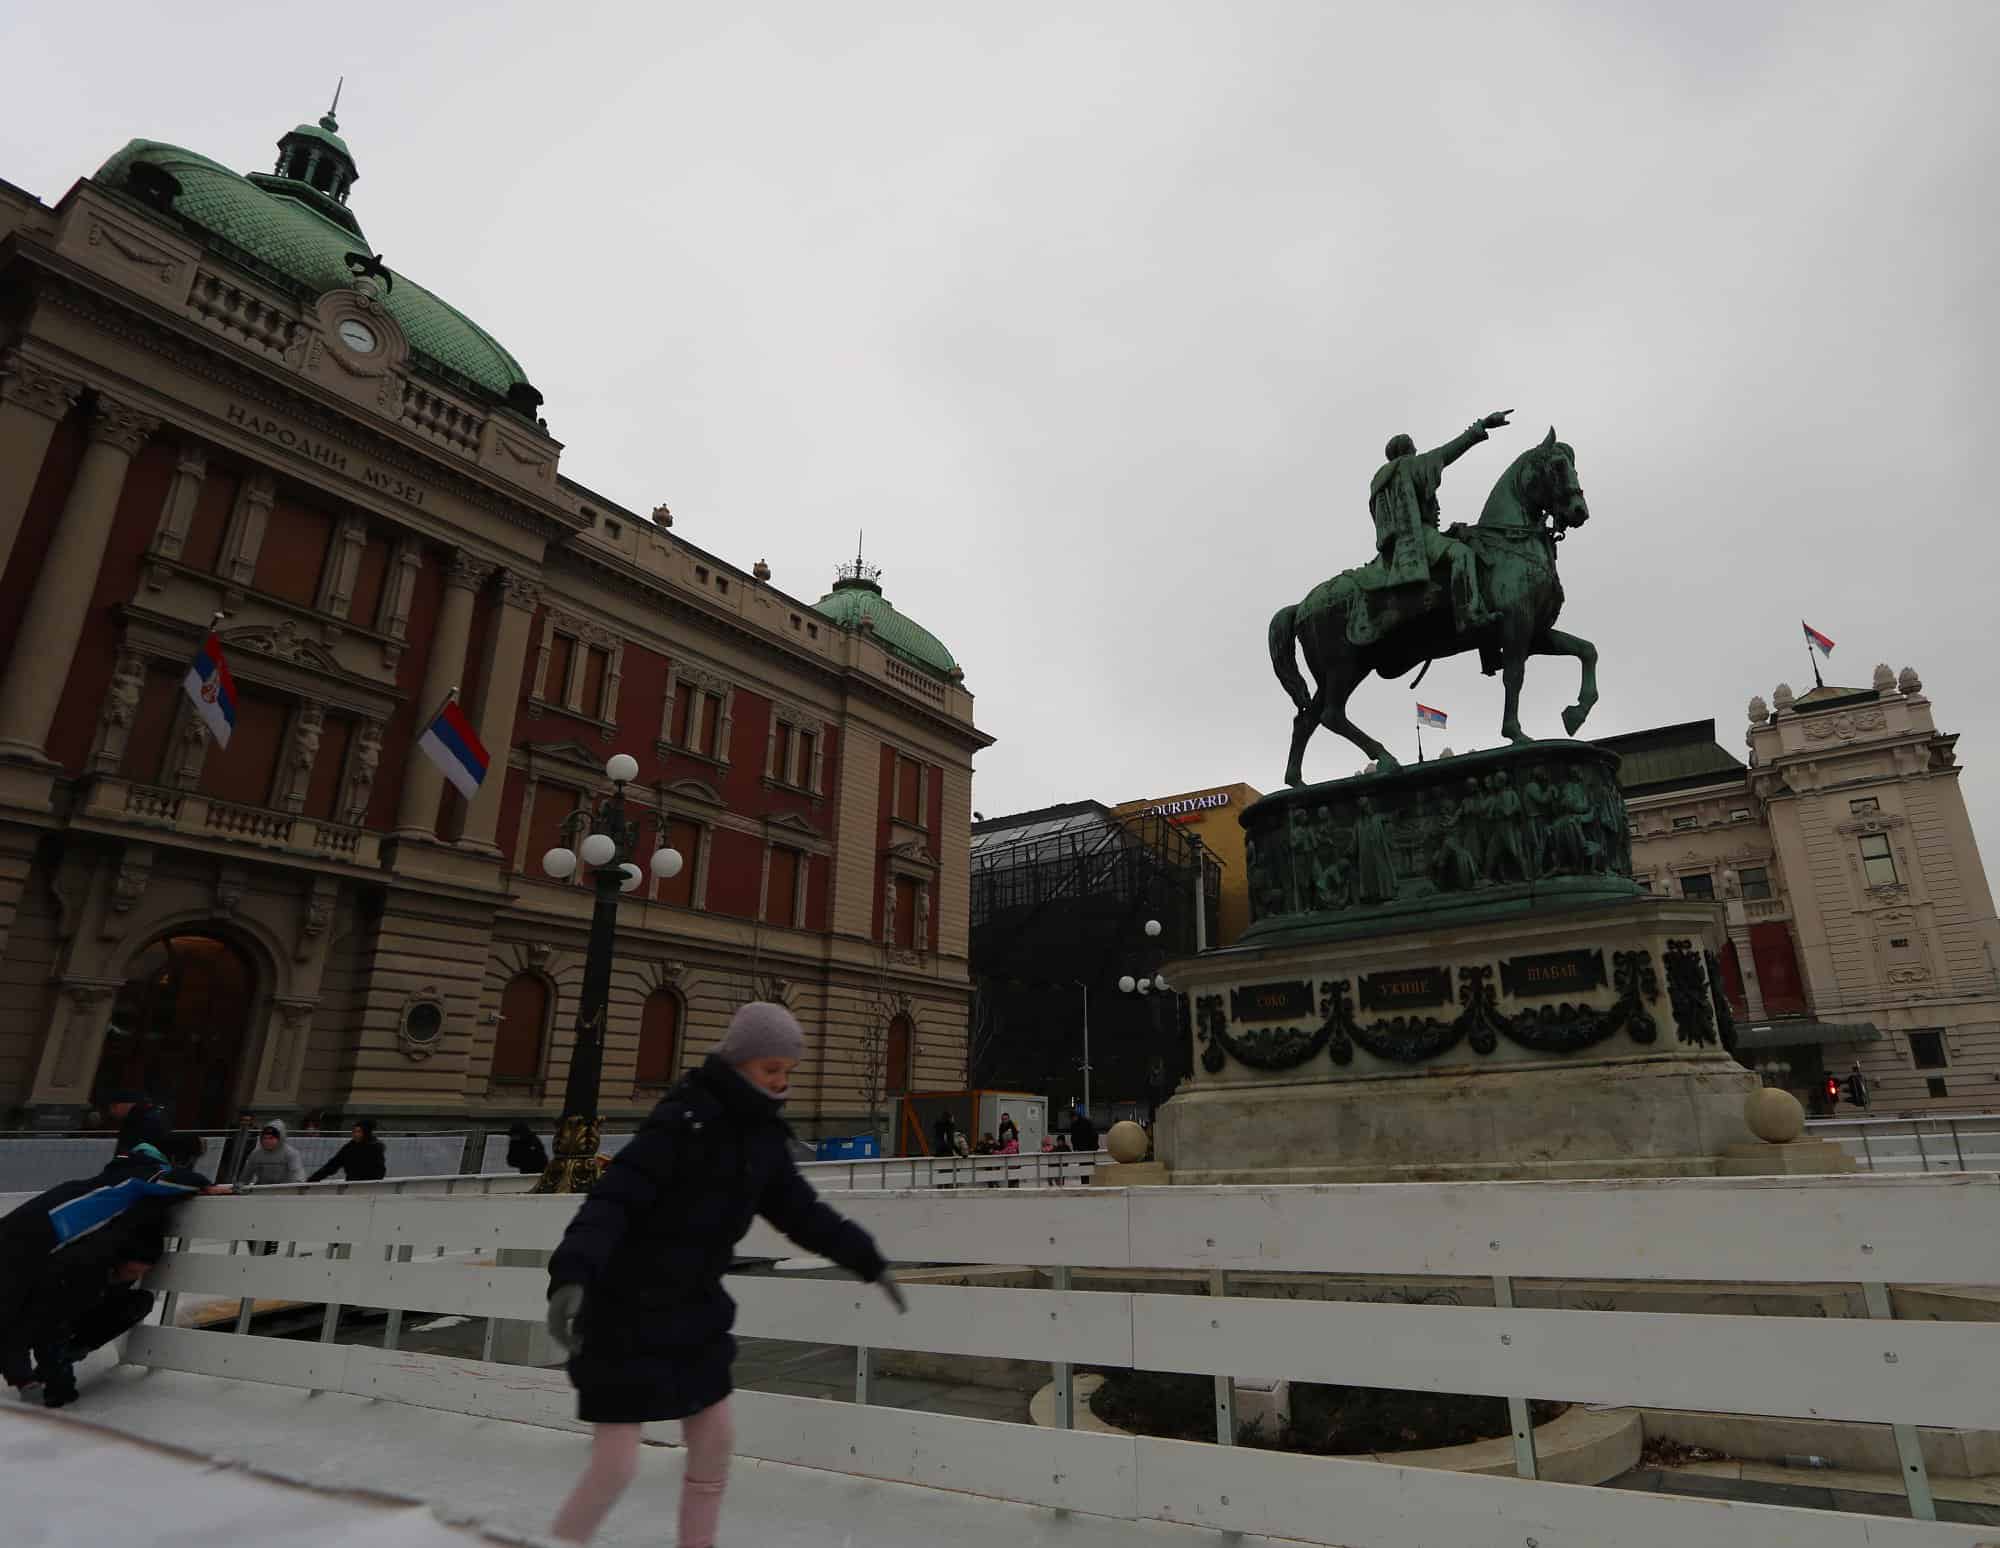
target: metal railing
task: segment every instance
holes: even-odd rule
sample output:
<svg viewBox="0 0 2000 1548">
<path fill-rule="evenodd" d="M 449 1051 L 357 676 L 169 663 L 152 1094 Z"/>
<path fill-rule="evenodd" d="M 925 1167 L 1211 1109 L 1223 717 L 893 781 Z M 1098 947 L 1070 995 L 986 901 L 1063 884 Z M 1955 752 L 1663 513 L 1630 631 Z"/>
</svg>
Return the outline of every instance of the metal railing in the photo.
<svg viewBox="0 0 2000 1548">
<path fill-rule="evenodd" d="M 908 1315 L 840 1280 L 731 1275 L 742 1335 L 855 1347 L 857 1408 L 746 1390 L 735 1397 L 739 1455 L 1056 1509 L 1359 1548 L 1488 1548 L 1495 1543 L 1727 1548 L 1975 1548 L 1991 1530 L 1939 1523 L 1918 1427 L 1990 1428 L 2000 1381 L 2000 1326 L 1898 1319 L 1890 1287 L 2000 1285 L 2000 1177 L 1703 1179 L 1349 1186 L 857 1193 L 840 1202 L 896 1262 L 1034 1269 L 1051 1288 L 907 1284 Z M 578 1427 L 562 1371 L 493 1361 L 497 1328 L 540 1321 L 547 1284 L 541 1260 L 567 1227 L 574 1198 L 452 1198 L 359 1196 L 207 1198 L 186 1205 L 178 1225 L 195 1249 L 173 1251 L 155 1274 L 171 1294 L 325 1304 L 318 1343 L 239 1332 L 148 1325 L 130 1335 L 125 1358 L 138 1365 L 386 1400 L 550 1427 Z M 1890 1426 L 1912 1520 L 1543 1482 L 1529 1399 Z M 1509 1398 L 1515 1478 L 1240 1446 L 1225 1386 L 1273 1370 L 1296 1380 Z M 1052 1373 L 1053 1429 L 867 1404 L 872 1354 L 882 1349 L 1041 1362 Z M 1517 1289 L 1556 1280 L 1763 1284 L 1862 1286 L 1864 1320 L 1517 1305 Z M 1183 1372 L 1217 1380 L 1215 1445 L 1077 1428 L 1070 1373 L 1080 1366 Z M 343 1304 L 487 1319 L 479 1362 L 334 1337 Z M 1333 1275 L 1446 1276 L 1486 1284 L 1491 1295 L 1387 1301 L 1292 1298 L 1270 1281 Z M 341 1243 L 315 1256 L 233 1255 L 199 1245 L 277 1237 Z M 774 1259 L 797 1250 L 759 1224 L 739 1250 Z M 1077 1290 L 1074 1274 L 1110 1270 L 1125 1288 Z"/>
<path fill-rule="evenodd" d="M 1881 1173 L 1916 1173 L 2000 1170 L 2000 1113 L 1928 1117 L 1840 1118 L 1809 1120 L 1808 1134 L 1840 1144 L 1862 1171 Z"/>
</svg>

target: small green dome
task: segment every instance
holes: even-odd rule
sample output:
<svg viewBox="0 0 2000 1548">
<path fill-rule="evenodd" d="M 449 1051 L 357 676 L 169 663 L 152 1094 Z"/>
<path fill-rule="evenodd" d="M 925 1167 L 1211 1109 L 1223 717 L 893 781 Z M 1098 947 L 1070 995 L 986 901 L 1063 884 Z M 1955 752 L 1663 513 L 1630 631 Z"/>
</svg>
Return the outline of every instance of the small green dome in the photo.
<svg viewBox="0 0 2000 1548">
<path fill-rule="evenodd" d="M 935 636 L 898 611 L 887 601 L 875 576 L 845 565 L 831 592 L 813 604 L 815 610 L 844 629 L 857 630 L 865 617 L 872 625 L 876 639 L 894 655 L 915 666 L 941 676 L 950 676 L 959 669 L 951 653 Z"/>
<path fill-rule="evenodd" d="M 244 177 L 195 152 L 161 142 L 134 140 L 108 160 L 94 176 L 98 183 L 148 199 L 206 235 L 210 249 L 306 301 L 353 283 L 345 255 L 373 250 L 353 214 L 324 191 L 279 173 Z M 538 398 L 519 363 L 497 340 L 442 299 L 397 271 L 380 303 L 406 334 L 416 363 L 456 385 L 478 389 L 530 418 Z M 280 146 L 305 141 L 323 144 L 353 164 L 344 142 L 328 128 L 303 125 L 286 135 Z"/>
</svg>

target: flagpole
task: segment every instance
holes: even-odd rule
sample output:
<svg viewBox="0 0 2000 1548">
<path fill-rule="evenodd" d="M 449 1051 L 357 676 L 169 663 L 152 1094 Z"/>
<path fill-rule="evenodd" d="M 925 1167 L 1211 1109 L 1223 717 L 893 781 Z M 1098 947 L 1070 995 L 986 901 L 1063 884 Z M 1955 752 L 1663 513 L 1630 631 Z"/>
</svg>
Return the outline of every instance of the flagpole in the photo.
<svg viewBox="0 0 2000 1548">
<path fill-rule="evenodd" d="M 1419 720 L 1417 726 L 1417 743 L 1418 761 L 1420 764 L 1424 762 L 1424 756 L 1421 737 L 1422 721 Z"/>
<path fill-rule="evenodd" d="M 1805 631 L 1804 640 L 1807 645 L 1809 659 L 1812 669 L 1816 687 L 1824 688 L 1824 684 L 1820 672 L 1817 656 L 1809 628 L 1802 620 L 1802 631 Z"/>
</svg>

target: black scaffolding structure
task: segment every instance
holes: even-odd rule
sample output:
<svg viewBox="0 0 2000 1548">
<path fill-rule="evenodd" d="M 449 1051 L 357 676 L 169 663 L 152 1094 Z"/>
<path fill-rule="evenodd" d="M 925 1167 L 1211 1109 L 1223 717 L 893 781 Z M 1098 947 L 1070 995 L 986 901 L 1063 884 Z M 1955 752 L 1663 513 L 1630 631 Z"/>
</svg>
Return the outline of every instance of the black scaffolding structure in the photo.
<svg viewBox="0 0 2000 1548">
<path fill-rule="evenodd" d="M 1206 941 L 1217 939 L 1220 865 L 1187 830 L 1156 814 L 1116 815 L 1100 802 L 1080 801 L 975 823 L 972 832 L 971 962 L 976 992 L 970 1063 L 974 1085 L 1047 1093 L 1052 1123 L 1084 1096 L 1086 1046 L 1094 1112 L 1151 1112 L 1193 1068 L 1185 999 L 1173 991 L 1142 994 L 1120 990 L 1121 977 L 1151 978 L 1165 962 L 1196 950 L 1195 879 L 1201 876 Z M 1145 934 L 1148 920 L 1160 922 L 1159 936 Z"/>
</svg>

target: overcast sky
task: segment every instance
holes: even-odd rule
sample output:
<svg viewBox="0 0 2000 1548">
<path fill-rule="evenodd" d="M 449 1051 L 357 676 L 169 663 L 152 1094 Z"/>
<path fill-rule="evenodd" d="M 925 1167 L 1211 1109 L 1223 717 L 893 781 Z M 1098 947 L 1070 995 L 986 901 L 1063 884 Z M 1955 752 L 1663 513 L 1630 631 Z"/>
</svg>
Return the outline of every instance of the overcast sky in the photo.
<svg viewBox="0 0 2000 1548">
<path fill-rule="evenodd" d="M 320 112 L 344 72 L 340 122 L 362 172 L 351 203 L 375 248 L 499 336 L 541 388 L 567 473 L 640 512 L 670 503 L 680 534 L 812 600 L 864 528 L 890 599 L 955 650 L 996 747 L 978 757 L 974 804 L 988 815 L 1091 795 L 1111 802 L 1237 780 L 1278 786 L 1291 716 L 1264 647 L 1271 612 L 1371 551 L 1366 485 L 1392 432 L 1435 445 L 1487 410 L 1514 407 L 1519 421 L 1450 470 L 1444 515 L 1471 521 L 1507 460 L 1552 423 L 1574 448 L 1595 519 L 1564 548 L 1565 627 L 1598 643 L 1603 697 L 1584 735 L 1708 717 L 1740 755 L 1747 697 L 1810 684 L 1800 617 L 1838 641 L 1827 681 L 1865 686 L 1877 661 L 1917 666 L 1959 748 L 1977 828 L 2000 840 L 2000 695 L 1996 695 L 1992 455 L 2000 446 L 1994 326 L 1997 7 L 1985 4 L 1063 5 L 348 4 L 312 23 L 265 5 L 10 5 L 0 23 L 11 88 L 0 116 L 0 174 L 51 201 L 134 135 L 174 141 L 242 170 L 269 170 L 279 132 Z M 1459 749 L 1496 743 L 1501 689 L 1464 658 L 1436 665 L 1422 689 Z M 1354 716 L 1408 756 L 1413 715 L 1407 684 L 1374 682 L 1355 695 Z M 1523 705 L 1529 730 L 1557 736 L 1575 665 L 1533 662 Z M 1350 774 L 1361 757 L 1322 732 L 1307 759 L 1310 778 Z"/>
</svg>

